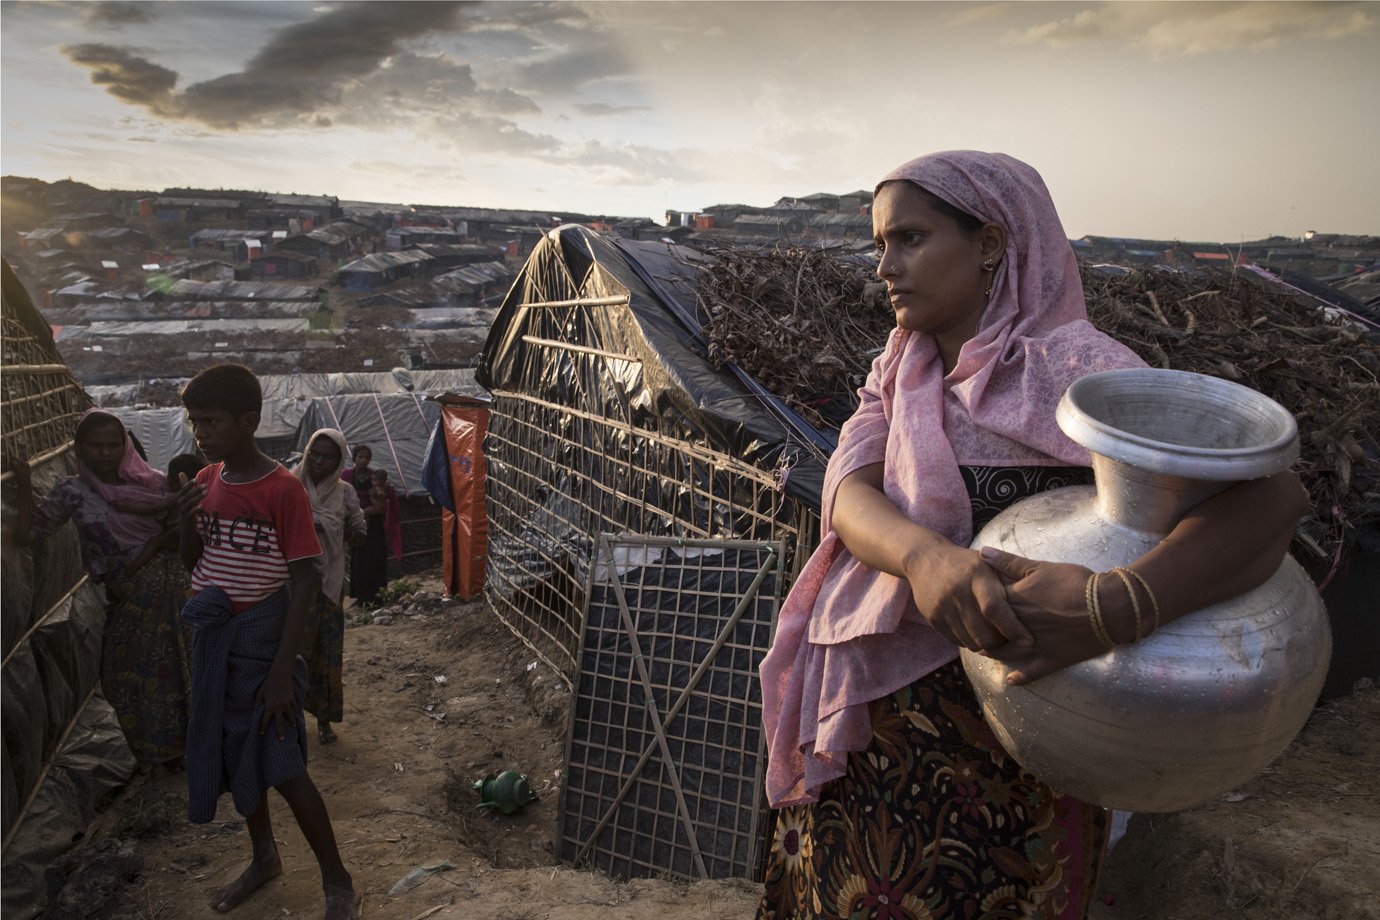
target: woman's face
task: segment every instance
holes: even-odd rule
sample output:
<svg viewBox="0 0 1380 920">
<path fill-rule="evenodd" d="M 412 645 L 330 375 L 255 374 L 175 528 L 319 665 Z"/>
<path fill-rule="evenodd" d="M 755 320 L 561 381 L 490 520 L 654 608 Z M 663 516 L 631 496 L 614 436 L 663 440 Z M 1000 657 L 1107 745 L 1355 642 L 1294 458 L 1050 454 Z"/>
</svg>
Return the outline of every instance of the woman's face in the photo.
<svg viewBox="0 0 1380 920">
<path fill-rule="evenodd" d="M 366 447 L 361 447 L 356 450 L 353 455 L 354 467 L 359 470 L 365 470 L 369 467 L 372 456 L 371 450 Z"/>
<path fill-rule="evenodd" d="M 98 478 L 109 479 L 118 475 L 119 468 L 124 456 L 125 444 L 124 431 L 118 424 L 96 426 L 86 433 L 84 438 L 76 443 L 76 450 L 81 460 Z"/>
<path fill-rule="evenodd" d="M 881 253 L 877 276 L 885 282 L 899 328 L 967 341 L 974 333 L 987 302 L 985 291 L 987 275 L 982 266 L 985 257 L 983 231 L 971 235 L 951 217 L 935 208 L 926 194 L 910 183 L 897 181 L 885 184 L 875 197 L 873 212 L 874 239 Z"/>
<path fill-rule="evenodd" d="M 339 446 L 329 437 L 316 437 L 311 443 L 306 455 L 307 471 L 313 482 L 318 484 L 325 480 L 337 471 L 341 464 L 341 455 Z"/>
</svg>

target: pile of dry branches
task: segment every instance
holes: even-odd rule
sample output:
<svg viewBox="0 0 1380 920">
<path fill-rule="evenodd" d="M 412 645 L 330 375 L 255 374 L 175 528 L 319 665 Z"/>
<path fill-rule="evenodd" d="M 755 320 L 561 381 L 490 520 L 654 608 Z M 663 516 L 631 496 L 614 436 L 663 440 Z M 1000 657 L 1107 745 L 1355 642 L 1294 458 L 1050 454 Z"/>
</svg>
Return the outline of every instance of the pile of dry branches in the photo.
<svg viewBox="0 0 1380 920">
<path fill-rule="evenodd" d="M 817 408 L 833 399 L 856 404 L 855 390 L 864 382 L 874 356 L 881 351 L 895 318 L 883 296 L 867 287 L 877 280 L 871 270 L 816 251 L 791 249 L 772 252 L 720 250 L 702 275 L 698 287 L 701 307 L 711 319 L 705 327 L 711 358 L 717 363 L 734 362 L 816 426 L 829 424 Z"/>
<path fill-rule="evenodd" d="M 1311 496 L 1311 513 L 1300 527 L 1294 548 L 1322 558 L 1339 553 L 1347 529 L 1380 518 L 1380 462 L 1376 455 L 1380 418 L 1380 350 L 1352 328 L 1328 316 L 1310 300 L 1266 283 L 1251 273 L 1210 269 L 1189 273 L 1133 270 L 1122 275 L 1081 267 L 1090 321 L 1134 350 L 1151 365 L 1207 374 L 1241 382 L 1279 401 L 1298 418 L 1303 454 L 1296 468 Z M 893 312 L 870 285 L 876 278 L 867 268 L 803 249 L 761 253 L 730 251 L 718 253 L 698 285 L 713 359 L 738 364 L 812 422 L 824 422 L 816 407 L 841 397 L 850 401 L 893 324 Z"/>
</svg>

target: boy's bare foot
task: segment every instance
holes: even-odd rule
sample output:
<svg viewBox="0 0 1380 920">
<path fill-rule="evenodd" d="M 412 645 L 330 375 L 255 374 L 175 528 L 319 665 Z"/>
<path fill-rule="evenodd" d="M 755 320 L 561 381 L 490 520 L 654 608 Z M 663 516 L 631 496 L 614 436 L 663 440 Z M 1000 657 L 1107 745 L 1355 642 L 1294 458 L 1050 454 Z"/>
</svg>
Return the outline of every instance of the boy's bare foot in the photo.
<svg viewBox="0 0 1380 920">
<path fill-rule="evenodd" d="M 264 884 L 282 873 L 282 862 L 276 854 L 268 861 L 253 860 L 238 878 L 215 892 L 212 897 L 211 902 L 215 910 L 222 913 L 230 911 L 244 901 L 247 897 Z"/>
<path fill-rule="evenodd" d="M 338 736 L 330 727 L 329 723 L 318 723 L 318 735 L 320 743 L 324 745 L 332 744 L 338 740 Z"/>
<path fill-rule="evenodd" d="M 326 908 L 324 920 L 360 920 L 362 913 L 362 896 L 351 888 L 326 884 L 324 888 L 326 899 Z"/>
</svg>

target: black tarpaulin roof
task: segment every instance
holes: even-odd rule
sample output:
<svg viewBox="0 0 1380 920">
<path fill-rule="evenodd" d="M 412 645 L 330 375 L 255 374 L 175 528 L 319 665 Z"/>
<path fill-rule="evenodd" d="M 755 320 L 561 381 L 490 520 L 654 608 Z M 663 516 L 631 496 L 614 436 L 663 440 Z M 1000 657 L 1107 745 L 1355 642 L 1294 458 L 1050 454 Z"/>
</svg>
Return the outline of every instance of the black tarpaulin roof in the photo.
<svg viewBox="0 0 1380 920">
<path fill-rule="evenodd" d="M 735 366 L 714 367 L 701 332 L 704 318 L 695 295 L 695 277 L 705 263 L 696 252 L 669 244 L 610 239 L 579 225 L 566 225 L 548 233 L 535 249 L 496 316 L 476 371 L 476 380 L 490 390 L 528 393 L 559 404 L 618 407 L 620 416 L 631 412 L 638 427 L 707 446 L 767 470 L 788 463 L 787 492 L 812 507 L 819 507 L 825 461 L 835 442 L 837 433 L 817 430 Z M 621 375 L 577 380 L 577 367 L 523 338 L 550 340 L 637 358 L 641 365 Z M 575 312 L 543 309 L 542 303 L 627 296 L 627 304 L 598 304 Z"/>
</svg>

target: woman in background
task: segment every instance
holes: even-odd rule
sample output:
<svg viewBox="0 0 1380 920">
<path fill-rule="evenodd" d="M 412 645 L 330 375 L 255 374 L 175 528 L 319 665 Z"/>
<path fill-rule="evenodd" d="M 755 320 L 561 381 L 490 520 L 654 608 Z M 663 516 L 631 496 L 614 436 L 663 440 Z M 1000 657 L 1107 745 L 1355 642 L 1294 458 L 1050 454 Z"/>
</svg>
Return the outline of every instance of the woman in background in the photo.
<svg viewBox="0 0 1380 920">
<path fill-rule="evenodd" d="M 343 653 L 344 623 L 343 606 L 346 544 L 355 545 L 364 541 L 367 525 L 355 492 L 340 476 L 347 450 L 344 434 L 335 429 L 320 429 L 311 436 L 302 460 L 294 470 L 309 495 L 315 528 L 323 553 L 316 558 L 318 590 L 308 616 L 302 652 L 308 667 L 308 683 L 304 709 L 316 717 L 320 743 L 329 745 L 338 739 L 330 724 L 343 721 Z"/>
<path fill-rule="evenodd" d="M 101 659 L 101 686 L 141 767 L 163 764 L 172 772 L 181 768 L 184 756 L 190 669 L 180 612 L 188 580 L 176 555 L 177 531 L 165 529 L 160 509 L 167 505 L 169 494 L 165 477 L 147 465 L 118 417 L 92 408 L 81 417 L 74 438 L 77 474 L 60 481 L 35 509 L 30 466 L 25 458 L 13 465 L 18 490 L 14 542 L 22 547 L 44 539 L 68 520 L 75 522 L 87 575 L 105 587 L 108 603 Z M 142 513 L 120 510 L 123 506 L 147 509 Z"/>
</svg>

